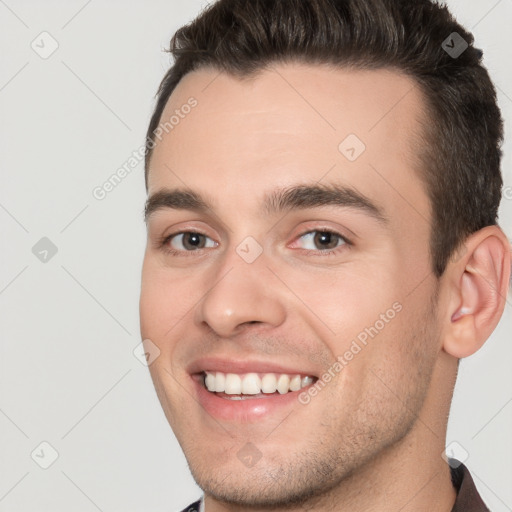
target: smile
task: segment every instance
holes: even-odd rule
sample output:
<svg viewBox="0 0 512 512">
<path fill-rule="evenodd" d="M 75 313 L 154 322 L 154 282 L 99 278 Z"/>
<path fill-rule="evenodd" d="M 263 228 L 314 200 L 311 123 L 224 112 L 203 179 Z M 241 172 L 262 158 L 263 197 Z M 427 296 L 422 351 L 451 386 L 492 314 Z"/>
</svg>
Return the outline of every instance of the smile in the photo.
<svg viewBox="0 0 512 512">
<path fill-rule="evenodd" d="M 242 374 L 207 371 L 204 374 L 204 386 L 209 392 L 214 393 L 223 398 L 234 400 L 241 400 L 255 398 L 263 398 L 269 395 L 278 394 L 286 394 L 290 392 L 295 392 L 314 383 L 315 377 L 297 374 L 255 373 L 248 373 Z"/>
</svg>

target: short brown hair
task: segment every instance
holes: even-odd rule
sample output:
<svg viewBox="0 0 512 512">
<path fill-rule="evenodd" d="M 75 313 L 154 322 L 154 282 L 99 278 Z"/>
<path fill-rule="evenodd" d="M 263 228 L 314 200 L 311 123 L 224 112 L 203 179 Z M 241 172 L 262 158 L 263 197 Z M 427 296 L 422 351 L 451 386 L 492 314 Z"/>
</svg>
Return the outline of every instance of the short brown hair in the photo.
<svg viewBox="0 0 512 512">
<path fill-rule="evenodd" d="M 394 68 L 411 76 L 420 87 L 425 98 L 429 124 L 424 127 L 425 144 L 419 154 L 422 164 L 421 178 L 425 183 L 433 210 L 430 249 L 433 269 L 437 278 L 442 275 L 450 257 L 470 234 L 488 225 L 496 224 L 502 186 L 500 169 L 503 123 L 496 99 L 496 93 L 487 71 L 482 64 L 482 51 L 472 47 L 474 36 L 457 23 L 446 7 L 430 0 L 219 0 L 208 7 L 191 23 L 179 29 L 172 38 L 170 51 L 174 58 L 174 64 L 164 77 L 158 90 L 156 106 L 149 125 L 146 141 L 146 185 L 155 132 L 168 99 L 183 76 L 199 68 L 210 67 L 237 77 L 252 76 L 273 63 L 297 61 L 314 64 L 327 64 L 365 69 Z M 459 48 L 459 53 L 450 52 L 450 48 Z"/>
</svg>

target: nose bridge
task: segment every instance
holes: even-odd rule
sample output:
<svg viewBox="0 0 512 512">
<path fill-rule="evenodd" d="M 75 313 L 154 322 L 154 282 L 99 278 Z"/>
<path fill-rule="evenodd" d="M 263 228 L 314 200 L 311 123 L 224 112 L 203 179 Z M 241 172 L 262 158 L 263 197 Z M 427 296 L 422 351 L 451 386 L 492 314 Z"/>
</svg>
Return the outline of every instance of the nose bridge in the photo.
<svg viewBox="0 0 512 512">
<path fill-rule="evenodd" d="M 272 274 L 266 266 L 266 260 L 260 245 L 256 246 L 255 241 L 246 239 L 235 248 L 231 249 L 221 261 L 216 269 L 215 277 L 196 309 L 196 323 L 205 323 L 220 336 L 228 337 L 236 333 L 237 329 L 240 325 L 252 322 L 258 322 L 276 326 L 283 322 L 285 313 L 284 306 L 281 302 L 278 294 L 271 292 L 272 286 L 271 280 Z"/>
</svg>

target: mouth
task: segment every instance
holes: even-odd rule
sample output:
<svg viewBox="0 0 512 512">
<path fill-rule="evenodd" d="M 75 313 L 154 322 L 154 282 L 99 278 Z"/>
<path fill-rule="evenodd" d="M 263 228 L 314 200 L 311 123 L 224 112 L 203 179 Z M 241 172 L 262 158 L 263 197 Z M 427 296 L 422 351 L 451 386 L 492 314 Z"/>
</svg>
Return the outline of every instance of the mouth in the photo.
<svg viewBox="0 0 512 512">
<path fill-rule="evenodd" d="M 298 406 L 303 410 L 303 406 L 299 404 L 299 396 L 319 379 L 316 376 L 305 372 L 295 371 L 285 373 L 285 369 L 276 367 L 270 368 L 266 365 L 251 364 L 247 361 L 239 364 L 222 363 L 216 362 L 194 367 L 194 371 L 190 373 L 196 393 L 197 401 L 208 414 L 202 418 L 205 422 L 209 421 L 208 416 L 227 422 L 241 424 L 258 422 L 268 418 L 287 416 L 290 408 Z M 235 374 L 235 367 L 240 373 Z"/>
<path fill-rule="evenodd" d="M 206 371 L 202 373 L 202 382 L 205 389 L 209 392 L 221 398 L 229 400 L 238 400 L 259 399 L 268 398 L 277 395 L 284 395 L 297 392 L 311 385 L 316 381 L 316 377 L 310 375 L 279 373 L 257 373 L 253 372 L 244 374 L 228 373 L 217 371 Z"/>
</svg>

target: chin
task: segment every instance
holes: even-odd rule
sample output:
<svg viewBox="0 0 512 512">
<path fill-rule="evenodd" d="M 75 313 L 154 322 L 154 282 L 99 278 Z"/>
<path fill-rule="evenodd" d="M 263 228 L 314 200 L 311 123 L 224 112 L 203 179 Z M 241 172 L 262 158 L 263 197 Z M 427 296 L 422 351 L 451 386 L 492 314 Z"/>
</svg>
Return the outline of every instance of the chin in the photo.
<svg viewBox="0 0 512 512">
<path fill-rule="evenodd" d="M 202 457 L 198 451 L 195 457 L 187 457 L 192 474 L 196 482 L 207 495 L 222 503 L 243 507 L 278 508 L 295 507 L 320 500 L 349 475 L 351 468 L 340 463 L 336 459 L 323 460 L 317 455 L 282 453 L 270 460 L 264 456 L 251 467 L 246 467 L 235 454 L 224 455 L 223 460 L 218 457 Z M 283 460 L 287 455 L 289 460 Z"/>
</svg>

